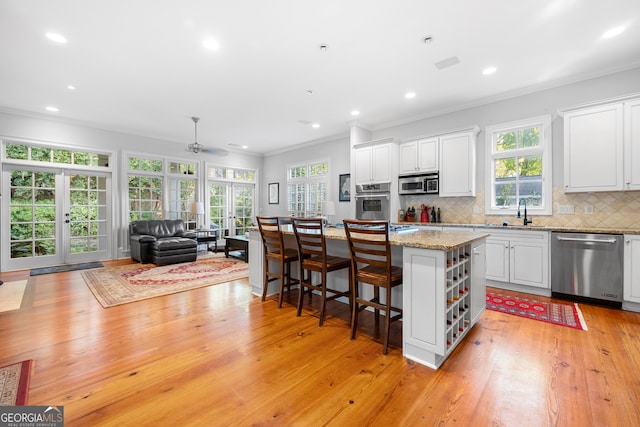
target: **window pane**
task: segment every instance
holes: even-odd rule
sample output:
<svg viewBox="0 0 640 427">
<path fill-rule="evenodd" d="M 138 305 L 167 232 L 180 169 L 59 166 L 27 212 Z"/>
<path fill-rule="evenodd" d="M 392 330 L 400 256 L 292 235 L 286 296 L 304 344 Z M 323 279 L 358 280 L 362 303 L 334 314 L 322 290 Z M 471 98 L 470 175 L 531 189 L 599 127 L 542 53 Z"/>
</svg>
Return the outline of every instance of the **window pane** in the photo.
<svg viewBox="0 0 640 427">
<path fill-rule="evenodd" d="M 519 144 L 521 148 L 536 147 L 540 145 L 539 135 L 540 131 L 540 127 L 533 127 L 531 128 L 526 128 L 519 131 L 520 144 Z"/>
<path fill-rule="evenodd" d="M 51 162 L 51 149 L 44 147 L 39 147 L 35 146 L 31 148 L 31 159 L 35 161 Z"/>
<path fill-rule="evenodd" d="M 527 206 L 537 207 L 542 205 L 542 181 L 539 176 L 535 178 L 523 178 L 519 180 L 519 185 L 518 192 L 520 201 L 526 201 Z"/>
<path fill-rule="evenodd" d="M 495 206 L 499 207 L 516 206 L 516 188 L 515 181 L 505 179 L 501 179 L 496 181 L 495 188 Z"/>
<path fill-rule="evenodd" d="M 519 172 L 518 176 L 525 177 L 542 177 L 542 156 L 538 155 L 536 156 L 531 156 L 521 157 L 518 159 L 519 167 L 518 165 Z"/>
<path fill-rule="evenodd" d="M 508 158 L 504 159 L 498 159 L 494 161 L 495 167 L 495 175 L 496 179 L 507 178 L 512 178 L 516 176 L 516 158 Z"/>
<path fill-rule="evenodd" d="M 510 132 L 500 133 L 496 135 L 496 151 L 503 151 L 515 149 L 517 145 L 516 140 L 516 132 Z"/>
<path fill-rule="evenodd" d="M 28 147 L 25 145 L 7 144 L 5 153 L 7 159 L 13 159 L 28 160 Z"/>
</svg>

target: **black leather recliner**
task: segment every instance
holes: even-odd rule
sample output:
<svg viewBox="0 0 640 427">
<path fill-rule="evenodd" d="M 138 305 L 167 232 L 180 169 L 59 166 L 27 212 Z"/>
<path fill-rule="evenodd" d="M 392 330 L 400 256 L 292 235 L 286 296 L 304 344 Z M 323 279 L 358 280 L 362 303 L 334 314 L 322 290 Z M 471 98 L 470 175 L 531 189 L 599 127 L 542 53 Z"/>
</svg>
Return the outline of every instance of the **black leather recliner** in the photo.
<svg viewBox="0 0 640 427">
<path fill-rule="evenodd" d="M 184 221 L 179 220 L 141 220 L 131 222 L 129 226 L 131 259 L 143 263 L 151 262 L 157 265 L 166 265 L 170 264 L 195 261 L 197 256 L 197 248 L 196 233 L 185 230 Z"/>
</svg>

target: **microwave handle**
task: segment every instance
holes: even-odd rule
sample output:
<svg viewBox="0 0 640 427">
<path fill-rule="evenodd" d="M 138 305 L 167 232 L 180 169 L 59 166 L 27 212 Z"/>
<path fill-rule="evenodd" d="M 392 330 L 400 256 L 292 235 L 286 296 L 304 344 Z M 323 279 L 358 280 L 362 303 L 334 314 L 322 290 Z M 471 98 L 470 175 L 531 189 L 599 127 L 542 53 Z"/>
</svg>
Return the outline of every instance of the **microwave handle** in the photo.
<svg viewBox="0 0 640 427">
<path fill-rule="evenodd" d="M 385 197 L 388 199 L 390 199 L 390 195 L 387 193 L 374 193 L 370 194 L 366 194 L 356 195 L 355 198 L 372 198 Z"/>
</svg>

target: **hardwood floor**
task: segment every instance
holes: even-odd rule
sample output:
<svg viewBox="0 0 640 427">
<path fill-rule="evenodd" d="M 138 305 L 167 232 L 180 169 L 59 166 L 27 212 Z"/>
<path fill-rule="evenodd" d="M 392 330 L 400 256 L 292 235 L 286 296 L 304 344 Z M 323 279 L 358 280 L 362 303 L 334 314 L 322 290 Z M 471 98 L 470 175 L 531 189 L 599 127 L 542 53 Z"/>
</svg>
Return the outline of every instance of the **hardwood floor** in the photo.
<svg viewBox="0 0 640 427">
<path fill-rule="evenodd" d="M 36 360 L 30 388 L 30 405 L 64 405 L 66 426 L 265 425 L 350 425 L 393 426 L 452 424 L 466 426 L 637 426 L 640 414 L 640 314 L 580 304 L 588 328 L 586 332 L 488 311 L 443 366 L 436 371 L 404 359 L 401 347 L 401 322 L 393 325 L 390 353 L 383 357 L 381 340 L 372 340 L 373 322 L 364 318 L 356 340 L 350 341 L 346 305 L 335 302 L 329 303 L 324 327 L 318 327 L 317 310 L 308 304 L 300 318 L 295 317 L 296 293 L 279 310 L 275 299 L 261 303 L 244 280 L 105 309 L 98 304 L 78 271 L 30 277 L 22 309 L 0 314 L 0 366 L 30 358 Z M 28 278 L 28 272 L 0 273 L 1 281 Z"/>
</svg>

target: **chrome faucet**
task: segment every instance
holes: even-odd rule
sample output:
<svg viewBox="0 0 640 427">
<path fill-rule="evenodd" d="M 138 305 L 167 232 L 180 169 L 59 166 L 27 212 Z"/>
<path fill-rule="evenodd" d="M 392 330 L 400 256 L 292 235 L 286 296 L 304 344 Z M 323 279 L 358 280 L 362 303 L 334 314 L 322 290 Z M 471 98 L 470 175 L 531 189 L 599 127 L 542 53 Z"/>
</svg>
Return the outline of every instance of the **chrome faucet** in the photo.
<svg viewBox="0 0 640 427">
<path fill-rule="evenodd" d="M 527 219 L 527 206 L 526 199 L 522 198 L 524 199 L 520 199 L 518 206 L 517 214 L 517 218 L 521 218 L 520 207 L 520 206 L 524 201 L 524 216 L 523 225 L 526 226 L 532 223 L 532 219 Z"/>
</svg>

